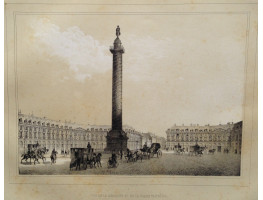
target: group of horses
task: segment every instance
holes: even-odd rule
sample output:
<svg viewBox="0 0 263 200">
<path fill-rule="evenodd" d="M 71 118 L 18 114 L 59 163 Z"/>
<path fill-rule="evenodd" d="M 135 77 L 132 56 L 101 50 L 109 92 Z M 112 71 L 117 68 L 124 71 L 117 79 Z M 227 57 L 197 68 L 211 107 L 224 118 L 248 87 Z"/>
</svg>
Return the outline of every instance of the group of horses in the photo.
<svg viewBox="0 0 263 200">
<path fill-rule="evenodd" d="M 33 149 L 30 149 L 26 152 L 28 153 L 23 153 L 21 156 L 21 164 L 24 159 L 27 162 L 28 159 L 30 159 L 30 165 L 31 163 L 32 158 L 34 161 L 34 165 L 36 162 L 40 163 L 39 160 L 40 159 L 42 159 L 43 163 L 46 161 L 45 155 L 48 151 L 48 149 L 44 148 L 37 148 Z"/>
<path fill-rule="evenodd" d="M 49 150 L 50 149 L 42 148 L 35 148 L 31 149 L 28 149 L 27 153 L 23 153 L 21 156 L 21 165 L 23 160 L 25 160 L 26 164 L 29 158 L 30 160 L 30 165 L 32 164 L 31 160 L 35 161 L 34 162 L 34 166 L 36 163 L 40 164 L 39 160 L 41 159 L 43 162 L 44 163 L 46 162 L 46 158 L 45 155 Z M 57 156 L 58 152 L 53 150 L 51 153 L 50 158 L 51 162 L 49 163 L 53 164 L 56 163 Z"/>
<path fill-rule="evenodd" d="M 204 151 L 208 148 L 206 147 L 202 147 L 198 145 L 194 145 L 196 146 L 193 146 L 189 152 L 187 154 L 190 156 L 200 156 L 204 154 Z M 185 148 L 177 147 L 175 149 L 175 153 L 178 155 L 182 155 L 186 153 L 185 150 Z M 216 150 L 217 149 L 209 149 L 208 152 L 208 154 L 214 154 Z"/>
<path fill-rule="evenodd" d="M 73 170 L 74 166 L 76 170 L 81 170 L 82 167 L 85 171 L 88 167 L 88 166 L 91 168 L 102 167 L 101 163 L 101 159 L 102 155 L 101 153 L 87 152 L 83 151 L 83 149 L 77 149 L 77 150 L 73 152 L 70 163 L 70 170 Z"/>
<path fill-rule="evenodd" d="M 125 158 L 127 161 L 128 162 L 135 162 L 139 160 L 142 162 L 143 159 L 149 159 L 155 156 L 154 155 L 158 156 L 156 157 L 158 158 L 162 156 L 162 152 L 161 149 L 155 146 L 151 146 L 153 147 L 146 147 L 138 150 L 132 151 L 134 152 L 130 151 L 125 157 Z"/>
<path fill-rule="evenodd" d="M 101 162 L 102 153 L 97 153 L 97 154 L 87 148 L 71 148 L 71 153 L 70 170 L 73 170 L 75 167 L 75 170 L 79 170 L 83 169 L 86 170 L 89 166 L 89 168 L 93 168 L 102 167 Z M 139 160 L 148 159 L 152 158 L 156 154 L 158 159 L 162 154 L 159 143 L 153 143 L 151 147 L 145 147 L 141 149 L 133 151 L 127 150 L 127 154 L 124 157 L 128 164 L 130 162 L 135 162 Z M 110 168 L 116 168 L 118 165 L 118 158 L 122 160 L 122 156 L 120 151 L 119 153 L 112 153 L 112 155 L 109 159 L 107 163 L 107 167 Z"/>
</svg>

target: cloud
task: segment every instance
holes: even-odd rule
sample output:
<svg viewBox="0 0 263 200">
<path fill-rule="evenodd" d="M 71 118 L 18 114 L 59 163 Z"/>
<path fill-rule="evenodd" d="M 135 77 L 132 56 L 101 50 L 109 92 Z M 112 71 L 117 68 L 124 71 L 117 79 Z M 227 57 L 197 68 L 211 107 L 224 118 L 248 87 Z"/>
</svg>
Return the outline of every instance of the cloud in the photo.
<svg viewBox="0 0 263 200">
<path fill-rule="evenodd" d="M 124 44 L 123 44 L 127 53 L 123 56 L 126 61 L 123 65 L 128 67 L 123 70 L 127 70 L 127 76 L 134 81 L 146 81 L 157 80 L 160 75 L 160 63 L 169 56 L 167 53 L 167 48 L 169 48 L 171 44 L 171 39 L 167 38 L 159 38 L 157 39 L 150 36 L 146 36 L 140 37 L 133 35 L 127 35 L 124 39 L 123 37 Z"/>
<path fill-rule="evenodd" d="M 90 35 L 84 33 L 80 28 L 76 26 L 70 27 L 62 31 L 60 27 L 50 22 L 50 20 L 46 18 L 40 18 L 39 20 L 35 21 L 31 24 L 31 28 L 33 28 L 34 32 L 34 37 L 36 42 L 40 47 L 39 49 L 40 53 L 45 54 L 51 56 L 56 56 L 63 60 L 75 74 L 75 78 L 79 81 L 83 81 L 87 78 L 91 77 L 95 73 L 102 73 L 110 69 L 111 69 L 111 56 L 107 53 L 108 49 L 108 46 L 103 45 L 95 39 Z"/>
</svg>

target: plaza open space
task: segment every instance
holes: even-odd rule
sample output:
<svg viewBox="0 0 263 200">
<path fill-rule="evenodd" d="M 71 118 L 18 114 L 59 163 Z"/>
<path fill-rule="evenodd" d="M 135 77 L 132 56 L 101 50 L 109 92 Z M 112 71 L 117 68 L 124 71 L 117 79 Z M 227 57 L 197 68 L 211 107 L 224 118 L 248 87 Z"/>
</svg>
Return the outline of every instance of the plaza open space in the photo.
<svg viewBox="0 0 263 200">
<path fill-rule="evenodd" d="M 186 154 L 182 155 L 178 155 L 173 152 L 164 151 L 161 157 L 157 158 L 155 154 L 154 158 L 139 160 L 136 162 L 128 162 L 124 159 L 122 160 L 118 159 L 119 164 L 117 168 L 107 168 L 107 161 L 111 155 L 103 153 L 101 162 L 103 167 L 90 168 L 83 170 L 77 170 L 74 168 L 70 171 L 70 158 L 59 155 L 56 163 L 51 165 L 49 155 L 46 155 L 47 160 L 43 163 L 41 159 L 39 164 L 34 165 L 34 162 L 30 166 L 29 159 L 27 163 L 24 160 L 22 164 L 19 164 L 19 173 L 22 175 L 77 175 L 117 175 L 178 175 L 201 176 L 240 176 L 241 157 L 240 154 L 206 154 L 199 156 L 191 156 Z"/>
</svg>

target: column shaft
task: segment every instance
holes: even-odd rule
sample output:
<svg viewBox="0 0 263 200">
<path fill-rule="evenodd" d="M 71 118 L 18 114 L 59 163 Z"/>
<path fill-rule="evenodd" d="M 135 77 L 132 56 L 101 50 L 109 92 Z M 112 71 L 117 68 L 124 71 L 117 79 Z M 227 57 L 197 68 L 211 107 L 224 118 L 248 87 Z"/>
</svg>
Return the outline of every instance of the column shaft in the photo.
<svg viewBox="0 0 263 200">
<path fill-rule="evenodd" d="M 113 55 L 113 66 L 112 93 L 112 130 L 122 130 L 122 53 L 120 52 L 115 52 Z"/>
</svg>

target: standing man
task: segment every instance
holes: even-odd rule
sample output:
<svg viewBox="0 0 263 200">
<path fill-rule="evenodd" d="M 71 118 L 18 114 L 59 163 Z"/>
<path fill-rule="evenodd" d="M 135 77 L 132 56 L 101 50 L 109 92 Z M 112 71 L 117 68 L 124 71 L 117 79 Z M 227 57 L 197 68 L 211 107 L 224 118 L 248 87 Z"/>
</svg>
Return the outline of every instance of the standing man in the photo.
<svg viewBox="0 0 263 200">
<path fill-rule="evenodd" d="M 88 153 L 92 152 L 91 151 L 91 146 L 89 141 L 87 146 L 88 150 Z"/>
<path fill-rule="evenodd" d="M 143 147 L 143 148 L 146 152 L 147 148 L 147 143 L 146 141 Z"/>
</svg>

